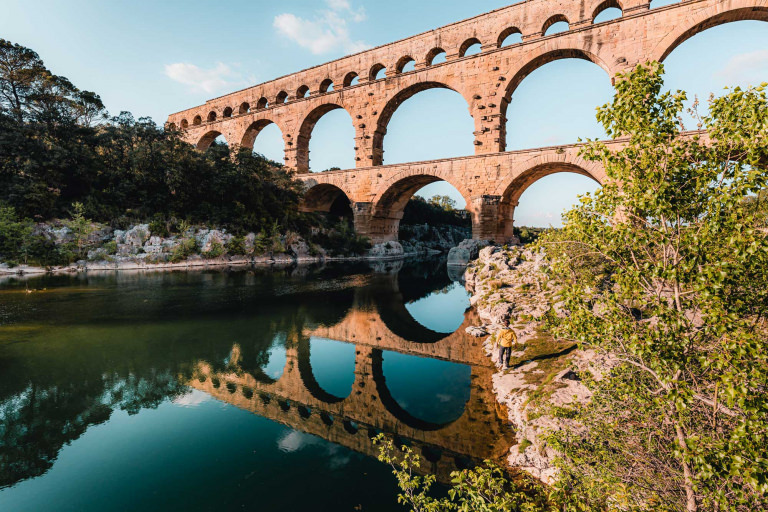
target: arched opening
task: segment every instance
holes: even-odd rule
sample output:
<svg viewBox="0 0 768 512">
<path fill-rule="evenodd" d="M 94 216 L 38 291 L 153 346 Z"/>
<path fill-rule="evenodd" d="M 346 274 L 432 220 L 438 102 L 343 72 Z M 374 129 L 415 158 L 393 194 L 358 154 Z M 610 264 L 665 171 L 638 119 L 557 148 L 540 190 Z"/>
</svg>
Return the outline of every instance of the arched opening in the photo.
<svg viewBox="0 0 768 512">
<path fill-rule="evenodd" d="M 470 306 L 469 295 L 463 283 L 454 281 L 439 290 L 434 291 L 425 297 L 406 303 L 405 307 L 416 322 L 431 330 L 442 333 L 451 334 L 457 331 L 464 322 L 464 314 Z"/>
<path fill-rule="evenodd" d="M 306 356 L 302 347 L 299 355 L 302 366 L 302 379 L 309 377 L 313 383 L 314 391 L 322 390 L 319 394 L 327 398 L 323 401 L 337 402 L 341 401 L 351 393 L 355 377 L 355 345 L 329 339 L 312 337 L 306 343 Z M 305 379 L 305 385 L 309 384 Z"/>
<path fill-rule="evenodd" d="M 268 108 L 269 104 L 267 98 L 263 97 L 258 100 L 257 105 L 257 109 L 262 110 Z"/>
<path fill-rule="evenodd" d="M 560 50 L 545 54 L 527 64 L 510 80 L 506 96 L 502 104 L 502 112 L 506 120 L 505 149 L 516 150 L 574 143 L 580 138 L 605 138 L 604 128 L 596 121 L 595 108 L 611 101 L 614 91 L 603 63 L 594 56 L 580 50 Z M 567 88 L 562 84 L 573 84 Z"/>
<path fill-rule="evenodd" d="M 306 85 L 302 85 L 297 89 L 296 96 L 297 99 L 307 98 L 310 94 L 310 90 L 308 86 Z"/>
<path fill-rule="evenodd" d="M 261 155 L 270 160 L 284 165 L 285 152 L 285 146 L 282 133 L 280 129 L 275 123 L 270 120 L 259 120 L 254 122 L 246 129 L 240 146 L 245 149 L 251 149 L 253 153 Z"/>
<path fill-rule="evenodd" d="M 302 123 L 296 143 L 298 151 L 298 166 L 300 170 L 307 171 L 311 169 L 315 171 L 323 171 L 335 169 L 347 169 L 355 167 L 355 131 L 351 116 L 340 105 L 332 104 L 324 104 L 310 112 Z M 310 165 L 310 153 L 314 162 Z"/>
<path fill-rule="evenodd" d="M 369 80 L 373 81 L 381 79 L 386 78 L 386 67 L 382 64 L 376 64 L 370 69 L 369 76 Z"/>
<path fill-rule="evenodd" d="M 446 62 L 446 51 L 439 47 L 435 48 L 428 53 L 425 60 L 427 66 L 430 66 Z"/>
<path fill-rule="evenodd" d="M 248 102 L 244 102 L 240 105 L 238 114 L 242 115 L 250 112 L 250 105 Z"/>
<path fill-rule="evenodd" d="M 482 49 L 480 40 L 476 38 L 470 38 L 461 45 L 459 49 L 459 57 L 462 57 L 479 54 Z"/>
<path fill-rule="evenodd" d="M 202 123 L 202 118 L 200 115 L 196 115 L 193 119 L 193 125 L 201 125 Z"/>
<path fill-rule="evenodd" d="M 428 236 L 433 236 L 433 232 L 424 232 L 423 226 L 453 225 L 466 228 L 462 239 L 471 237 L 471 219 L 464 212 L 466 205 L 466 197 L 455 187 L 441 178 L 431 174 L 411 174 L 392 182 L 375 202 L 371 228 L 376 241 L 400 240 L 407 245 L 429 241 Z M 457 245 L 462 240 L 453 240 Z"/>
<path fill-rule="evenodd" d="M 623 14 L 621 4 L 616 0 L 606 0 L 598 5 L 593 12 L 592 16 L 593 24 L 597 24 L 603 22 L 621 18 Z"/>
<path fill-rule="evenodd" d="M 499 208 L 499 238 L 509 240 L 521 233 L 513 227 L 544 228 L 562 226 L 562 213 L 569 209 L 578 202 L 578 196 L 594 192 L 600 185 L 599 180 L 604 178 L 602 174 L 593 175 L 588 171 L 574 164 L 560 162 L 548 164 L 541 164 L 525 171 L 518 176 L 507 186 L 502 195 Z"/>
<path fill-rule="evenodd" d="M 168 123 L 166 127 L 166 130 L 171 132 L 176 131 L 176 124 L 171 122 L 172 123 Z"/>
<path fill-rule="evenodd" d="M 223 116 L 224 118 L 228 118 L 232 117 L 233 109 L 230 107 L 226 107 L 223 112 Z"/>
<path fill-rule="evenodd" d="M 393 416 L 407 425 L 424 430 L 438 430 L 457 420 L 463 415 L 471 393 L 471 367 L 464 365 L 445 361 L 402 354 L 395 352 L 385 351 L 381 353 L 380 369 L 374 361 L 374 378 L 383 404 Z"/>
<path fill-rule="evenodd" d="M 516 27 L 509 27 L 502 32 L 499 36 L 497 44 L 499 48 L 517 44 L 522 42 L 522 33 L 520 29 Z"/>
<path fill-rule="evenodd" d="M 220 131 L 211 130 L 201 137 L 196 146 L 199 151 L 205 151 L 209 149 L 214 143 L 227 145 L 227 143 Z"/>
<path fill-rule="evenodd" d="M 288 93 L 284 91 L 281 91 L 277 94 L 276 99 L 276 104 L 283 104 L 287 102 L 288 97 Z"/>
<path fill-rule="evenodd" d="M 470 155 L 474 153 L 474 121 L 469 112 L 469 107 L 465 99 L 461 95 L 444 84 L 437 82 L 424 82 L 405 89 L 392 98 L 381 112 L 373 138 L 374 156 L 373 165 L 401 163 Z M 386 157 L 384 150 L 384 141 L 385 135 L 387 140 Z"/>
<path fill-rule="evenodd" d="M 334 90 L 334 84 L 333 82 L 329 77 L 321 82 L 319 89 L 320 93 L 324 93 L 333 92 Z"/>
<path fill-rule="evenodd" d="M 270 383 L 279 380 L 283 374 L 287 363 L 287 338 L 285 334 L 279 334 L 274 337 L 270 345 L 266 351 L 266 356 L 259 356 L 259 370 L 253 373 L 257 381 Z"/>
<path fill-rule="evenodd" d="M 708 114 L 708 97 L 714 93 L 716 97 L 725 94 L 724 88 L 757 86 L 768 78 L 768 24 L 768 8 L 756 9 L 751 8 L 727 11 L 697 23 L 691 27 L 678 27 L 679 33 L 671 36 L 666 48 L 661 48 L 665 70 L 665 89 L 673 91 L 680 89 L 688 93 L 687 107 L 691 107 L 697 98 L 700 102 L 697 109 L 702 116 Z M 685 129 L 696 129 L 698 121 L 685 111 L 682 116 Z M 700 55 L 706 55 L 707 59 L 701 59 Z"/>
<path fill-rule="evenodd" d="M 650 3 L 650 9 L 653 9 L 673 4 L 680 3 L 681 0 L 652 0 Z"/>
<path fill-rule="evenodd" d="M 343 219 L 350 221 L 352 220 L 353 213 L 350 200 L 343 190 L 333 185 L 327 184 L 317 184 L 308 189 L 305 193 L 300 208 L 304 212 L 314 212 L 323 214 L 327 214 L 331 221 L 337 222 Z"/>
<path fill-rule="evenodd" d="M 189 125 L 187 119 L 183 119 L 180 124 L 181 128 L 183 129 L 187 129 Z"/>
<path fill-rule="evenodd" d="M 343 87 L 348 87 L 359 84 L 359 75 L 355 72 L 349 72 L 345 77 L 343 83 Z"/>
<path fill-rule="evenodd" d="M 207 122 L 212 122 L 216 121 L 217 117 L 217 115 L 215 111 L 210 111 L 207 117 Z"/>
<path fill-rule="evenodd" d="M 567 18 L 563 15 L 556 15 L 549 18 L 545 23 L 542 28 L 542 35 L 547 36 L 568 31 L 570 27 Z"/>
<path fill-rule="evenodd" d="M 409 72 L 415 70 L 415 61 L 412 57 L 408 56 L 404 56 L 397 61 L 396 68 L 396 73 L 401 74 L 399 73 L 404 73 Z"/>
</svg>

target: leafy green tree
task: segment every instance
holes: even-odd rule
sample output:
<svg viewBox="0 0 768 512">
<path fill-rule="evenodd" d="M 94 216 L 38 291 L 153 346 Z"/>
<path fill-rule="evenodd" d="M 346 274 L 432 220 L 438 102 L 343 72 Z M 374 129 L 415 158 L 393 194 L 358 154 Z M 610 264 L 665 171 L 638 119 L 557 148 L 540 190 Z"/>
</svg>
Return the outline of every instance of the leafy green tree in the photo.
<svg viewBox="0 0 768 512">
<path fill-rule="evenodd" d="M 563 285 L 561 296 L 564 315 L 551 317 L 555 335 L 607 355 L 614 368 L 598 379 L 585 376 L 594 393 L 590 404 L 576 409 L 574 427 L 553 435 L 551 440 L 562 453 L 562 498 L 577 510 L 751 511 L 768 509 L 768 355 L 766 315 L 768 311 L 768 239 L 764 230 L 765 214 L 757 195 L 763 193 L 768 177 L 768 104 L 764 85 L 744 90 L 737 88 L 710 100 L 709 114 L 699 120 L 707 134 L 684 135 L 680 119 L 686 95 L 680 91 L 663 93 L 662 65 L 650 62 L 619 78 L 613 102 L 598 109 L 598 119 L 612 138 L 626 137 L 626 145 L 619 150 L 593 140 L 583 152 L 585 158 L 602 163 L 610 181 L 566 214 L 564 230 L 545 235 L 541 244 L 553 259 L 552 277 Z"/>
<path fill-rule="evenodd" d="M 456 471 L 451 473 L 451 485 L 445 497 L 435 497 L 433 490 L 436 480 L 435 475 L 428 474 L 420 476 L 421 457 L 408 446 L 401 446 L 397 455 L 393 441 L 380 434 L 372 440 L 379 448 L 379 460 L 391 466 L 401 492 L 398 496 L 398 503 L 409 506 L 413 512 L 506 512 L 510 511 L 533 512 L 550 509 L 548 499 L 542 487 L 525 476 L 515 480 L 489 460 L 484 465 L 470 470 Z"/>
</svg>

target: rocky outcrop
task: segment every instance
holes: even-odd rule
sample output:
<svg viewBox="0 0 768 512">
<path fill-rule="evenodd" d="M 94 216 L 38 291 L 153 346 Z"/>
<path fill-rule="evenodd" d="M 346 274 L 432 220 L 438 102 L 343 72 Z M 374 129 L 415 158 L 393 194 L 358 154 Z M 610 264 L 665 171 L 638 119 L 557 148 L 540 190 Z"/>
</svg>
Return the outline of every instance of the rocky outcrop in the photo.
<svg viewBox="0 0 768 512">
<path fill-rule="evenodd" d="M 553 338 L 544 328 L 543 316 L 557 303 L 558 285 L 547 279 L 544 272 L 548 264 L 545 254 L 517 247 L 505 248 L 490 246 L 480 250 L 477 259 L 470 264 L 465 273 L 465 285 L 472 295 L 470 299 L 483 323 L 470 329 L 474 336 L 484 331 L 489 335 L 485 342 L 486 351 L 500 370 L 493 376 L 493 385 L 498 401 L 507 408 L 510 421 L 516 433 L 517 441 L 511 448 L 508 458 L 509 465 L 523 470 L 546 483 L 551 483 L 558 472 L 552 463 L 556 454 L 546 439 L 549 432 L 560 429 L 571 421 L 562 412 L 578 403 L 584 403 L 590 399 L 590 391 L 578 377 L 588 371 L 597 379 L 613 362 L 591 351 L 581 351 L 574 344 Z M 510 326 L 517 332 L 520 344 L 512 355 L 509 370 L 502 370 L 495 344 L 495 333 Z"/>
<path fill-rule="evenodd" d="M 461 241 L 471 236 L 471 228 L 447 225 L 430 226 L 426 223 L 421 225 L 403 225 L 400 229 L 400 241 L 405 255 L 425 255 L 443 253 L 447 252 L 461 243 Z"/>
<path fill-rule="evenodd" d="M 480 249 L 488 246 L 491 242 L 483 240 L 465 239 L 457 246 L 452 248 L 449 253 L 447 265 L 452 266 L 466 266 L 471 261 L 478 257 Z"/>
<path fill-rule="evenodd" d="M 404 250 L 402 245 L 398 242 L 394 242 L 390 241 L 374 245 L 368 252 L 368 257 L 376 259 L 382 259 L 399 258 L 404 255 Z"/>
</svg>

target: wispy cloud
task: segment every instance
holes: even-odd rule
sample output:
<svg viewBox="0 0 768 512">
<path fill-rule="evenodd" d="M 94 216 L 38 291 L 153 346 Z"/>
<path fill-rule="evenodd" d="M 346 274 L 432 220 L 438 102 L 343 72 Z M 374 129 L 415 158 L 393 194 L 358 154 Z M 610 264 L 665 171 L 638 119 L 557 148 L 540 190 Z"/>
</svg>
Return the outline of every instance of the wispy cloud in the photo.
<svg viewBox="0 0 768 512">
<path fill-rule="evenodd" d="M 210 94 L 225 90 L 230 90 L 234 88 L 247 85 L 248 81 L 243 77 L 241 73 L 233 69 L 231 65 L 219 62 L 213 68 L 205 69 L 190 63 L 173 63 L 165 66 L 165 75 L 176 82 L 186 85 L 193 91 L 201 91 Z M 256 81 L 251 78 L 251 82 Z"/>
<path fill-rule="evenodd" d="M 768 52 L 768 48 L 756 51 L 734 55 L 728 62 L 716 75 L 725 79 L 728 84 L 755 85 L 768 81 Z"/>
<path fill-rule="evenodd" d="M 366 14 L 364 8 L 354 8 L 349 0 L 326 0 L 327 9 L 321 10 L 313 20 L 304 19 L 291 13 L 284 13 L 275 17 L 273 26 L 280 34 L 317 55 L 339 50 L 349 53 L 361 51 L 370 47 L 365 42 L 351 39 L 348 23 L 358 23 L 366 20 Z"/>
</svg>

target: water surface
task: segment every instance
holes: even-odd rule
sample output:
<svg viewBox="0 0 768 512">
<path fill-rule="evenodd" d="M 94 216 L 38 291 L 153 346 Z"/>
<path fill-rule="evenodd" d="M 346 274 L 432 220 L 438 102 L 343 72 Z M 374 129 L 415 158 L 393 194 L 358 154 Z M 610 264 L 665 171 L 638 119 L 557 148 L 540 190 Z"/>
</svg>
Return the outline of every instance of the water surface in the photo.
<svg viewBox="0 0 768 512">
<path fill-rule="evenodd" d="M 508 446 L 507 427 L 498 419 L 490 389 L 490 370 L 478 341 L 463 333 L 473 318 L 463 286 L 449 279 L 443 260 L 380 265 L 340 265 L 232 272 L 126 273 L 48 277 L 0 283 L 0 511 L 230 510 L 396 510 L 396 486 L 389 469 L 377 461 L 369 437 L 382 432 L 424 454 L 429 469 L 445 482 L 451 470 L 503 454 Z"/>
</svg>

